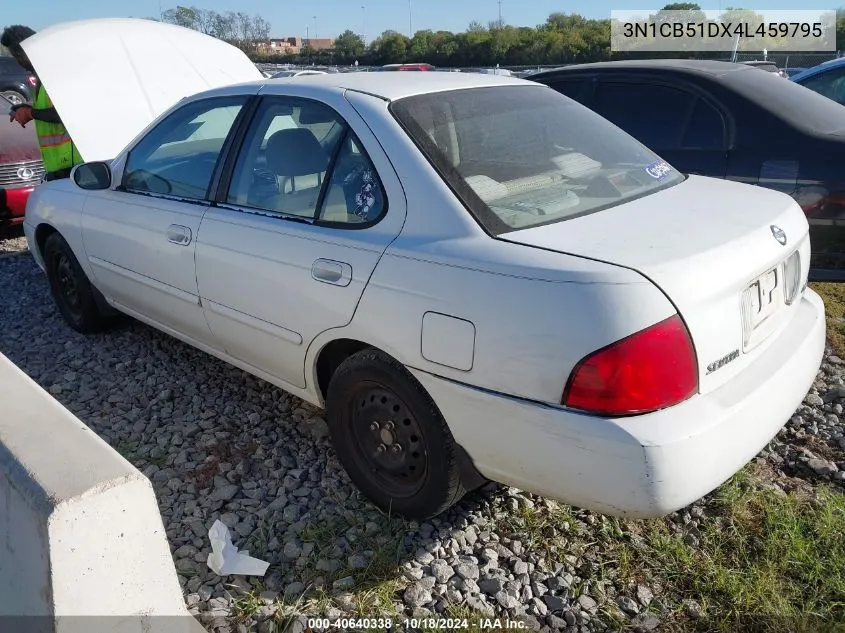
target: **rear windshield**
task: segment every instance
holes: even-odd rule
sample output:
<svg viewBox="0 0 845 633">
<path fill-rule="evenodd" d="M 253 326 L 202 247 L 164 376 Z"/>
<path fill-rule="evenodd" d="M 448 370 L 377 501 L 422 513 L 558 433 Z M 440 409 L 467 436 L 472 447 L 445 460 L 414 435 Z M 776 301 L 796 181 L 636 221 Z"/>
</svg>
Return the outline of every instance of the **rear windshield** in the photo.
<svg viewBox="0 0 845 633">
<path fill-rule="evenodd" d="M 721 80 L 727 88 L 797 129 L 814 134 L 826 134 L 845 131 L 845 109 L 838 103 L 790 80 L 775 80 L 767 74 L 741 70 L 737 72 L 725 73 Z"/>
<path fill-rule="evenodd" d="M 636 140 L 597 114 L 553 90 L 541 85 L 473 88 L 415 96 L 398 100 L 390 106 L 391 111 L 422 152 L 488 233 L 493 235 L 573 218 L 625 203 L 682 182 L 685 177 Z"/>
</svg>

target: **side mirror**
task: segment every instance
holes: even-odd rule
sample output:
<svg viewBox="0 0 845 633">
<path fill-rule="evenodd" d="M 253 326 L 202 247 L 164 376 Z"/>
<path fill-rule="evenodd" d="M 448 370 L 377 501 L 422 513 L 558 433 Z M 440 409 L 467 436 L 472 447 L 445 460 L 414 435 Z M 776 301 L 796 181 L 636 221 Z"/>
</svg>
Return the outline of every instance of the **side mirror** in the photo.
<svg viewBox="0 0 845 633">
<path fill-rule="evenodd" d="M 82 189 L 87 190 L 101 190 L 108 189 L 112 183 L 112 173 L 109 164 L 105 162 L 91 162 L 81 164 L 75 167 L 73 173 L 72 177 L 76 185 Z"/>
</svg>

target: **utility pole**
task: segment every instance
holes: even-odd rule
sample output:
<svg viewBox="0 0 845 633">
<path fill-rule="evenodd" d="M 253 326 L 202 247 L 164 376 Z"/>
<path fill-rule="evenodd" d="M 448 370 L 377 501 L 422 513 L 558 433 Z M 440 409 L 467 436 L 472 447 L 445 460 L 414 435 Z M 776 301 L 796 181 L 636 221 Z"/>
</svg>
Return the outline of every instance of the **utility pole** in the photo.
<svg viewBox="0 0 845 633">
<path fill-rule="evenodd" d="M 502 13 L 502 0 L 498 0 L 498 20 L 499 28 L 503 28 Z"/>
<path fill-rule="evenodd" d="M 412 0 L 408 0 L 409 22 L 409 37 L 411 38 L 413 37 L 412 16 Z"/>
<path fill-rule="evenodd" d="M 317 16 L 313 16 L 314 24 L 314 29 L 315 39 L 317 39 Z"/>
<path fill-rule="evenodd" d="M 361 5 L 362 15 L 362 29 L 361 36 L 362 40 L 366 45 L 366 20 L 365 5 Z"/>
</svg>

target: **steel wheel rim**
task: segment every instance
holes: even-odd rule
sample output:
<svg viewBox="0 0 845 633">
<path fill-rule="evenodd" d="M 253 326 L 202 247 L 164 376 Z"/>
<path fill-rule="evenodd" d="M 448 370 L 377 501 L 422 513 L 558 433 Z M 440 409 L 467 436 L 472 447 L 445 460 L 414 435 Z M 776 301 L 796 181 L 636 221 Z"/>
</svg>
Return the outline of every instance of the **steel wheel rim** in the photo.
<svg viewBox="0 0 845 633">
<path fill-rule="evenodd" d="M 63 253 L 58 253 L 54 260 L 54 268 L 56 276 L 56 281 L 58 293 L 66 307 L 73 313 L 78 312 L 81 304 L 78 285 L 73 267 L 68 257 Z"/>
<path fill-rule="evenodd" d="M 24 103 L 24 99 L 16 93 L 10 92 L 12 93 L 3 93 L 3 96 L 13 105 L 19 105 Z"/>
<path fill-rule="evenodd" d="M 391 390 L 377 383 L 365 383 L 356 392 L 352 400 L 352 413 L 351 428 L 355 450 L 360 466 L 377 485 L 394 498 L 409 498 L 419 492 L 423 485 L 428 471 L 428 453 L 423 434 L 416 417 L 403 401 Z"/>
</svg>

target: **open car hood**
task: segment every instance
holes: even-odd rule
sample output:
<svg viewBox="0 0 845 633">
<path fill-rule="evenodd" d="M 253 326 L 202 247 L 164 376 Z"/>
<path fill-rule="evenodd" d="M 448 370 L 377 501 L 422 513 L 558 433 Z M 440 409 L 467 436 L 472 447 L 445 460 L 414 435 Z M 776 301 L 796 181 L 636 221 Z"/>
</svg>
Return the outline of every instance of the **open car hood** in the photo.
<svg viewBox="0 0 845 633">
<path fill-rule="evenodd" d="M 208 89 L 263 79 L 262 74 L 241 50 L 223 41 L 183 27 L 142 19 L 97 19 L 67 22 L 47 28 L 24 41 L 22 45 L 85 161 L 113 159 L 152 121 L 183 98 Z"/>
</svg>

